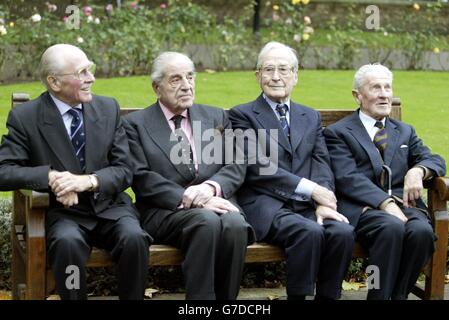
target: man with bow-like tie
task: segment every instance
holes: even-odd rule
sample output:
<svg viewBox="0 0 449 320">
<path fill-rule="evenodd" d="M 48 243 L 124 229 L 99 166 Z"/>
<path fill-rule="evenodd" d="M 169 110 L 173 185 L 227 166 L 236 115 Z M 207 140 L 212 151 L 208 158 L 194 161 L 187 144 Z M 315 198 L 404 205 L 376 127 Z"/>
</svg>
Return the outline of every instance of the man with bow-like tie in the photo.
<svg viewBox="0 0 449 320">
<path fill-rule="evenodd" d="M 406 299 L 418 277 L 421 270 L 433 253 L 435 236 L 426 212 L 425 204 L 420 198 L 423 188 L 423 180 L 445 175 L 445 162 L 440 156 L 433 154 L 418 137 L 413 127 L 402 122 L 388 118 L 392 108 L 393 91 L 392 87 L 393 75 L 389 69 L 379 64 L 363 65 L 356 73 L 354 77 L 353 95 L 360 108 L 350 115 L 325 129 L 324 133 L 331 158 L 332 169 L 335 175 L 338 203 L 338 209 L 345 213 L 355 229 L 357 238 L 369 251 L 369 264 L 379 267 L 379 288 L 371 288 L 368 292 L 368 299 Z M 391 195 L 385 187 L 383 168 L 389 170 Z"/>
<path fill-rule="evenodd" d="M 251 132 L 257 133 L 258 147 L 264 145 L 269 146 L 270 153 L 254 155 L 254 144 L 250 138 L 245 150 L 247 174 L 244 184 L 238 194 L 238 200 L 256 231 L 257 239 L 278 245 L 285 249 L 287 264 L 287 294 L 289 300 L 304 300 L 307 295 L 313 295 L 316 282 L 316 300 L 339 299 L 341 292 L 341 284 L 351 259 L 354 240 L 353 228 L 344 215 L 336 211 L 336 198 L 334 194 L 334 178 L 330 169 L 328 153 L 322 131 L 319 112 L 291 101 L 290 95 L 297 82 L 298 62 L 294 49 L 277 42 L 270 42 L 261 50 L 257 63 L 256 77 L 262 90 L 261 95 L 254 101 L 230 109 L 230 117 L 234 129 L 242 129 L 246 136 L 251 137 Z M 278 152 L 271 152 L 276 148 Z"/>
</svg>

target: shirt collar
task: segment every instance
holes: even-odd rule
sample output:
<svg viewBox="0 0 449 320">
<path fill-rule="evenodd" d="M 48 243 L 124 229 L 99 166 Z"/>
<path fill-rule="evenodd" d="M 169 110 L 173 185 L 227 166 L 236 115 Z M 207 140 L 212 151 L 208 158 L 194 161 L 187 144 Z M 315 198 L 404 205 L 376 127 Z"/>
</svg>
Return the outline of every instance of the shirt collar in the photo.
<svg viewBox="0 0 449 320">
<path fill-rule="evenodd" d="M 168 122 L 169 121 L 177 114 L 173 113 L 169 108 L 168 109 L 165 105 L 164 106 L 160 100 L 158 102 L 164 115 Z M 185 109 L 181 114 L 184 118 L 188 119 L 188 109 Z"/>
<path fill-rule="evenodd" d="M 379 121 L 371 117 L 366 114 L 360 109 L 359 112 L 359 117 L 362 122 L 363 123 L 368 127 L 374 127 L 376 122 Z M 386 117 L 385 119 L 385 117 L 381 120 L 380 120 L 385 127 L 385 125 Z"/>
<path fill-rule="evenodd" d="M 71 107 L 71 106 L 60 100 L 54 96 L 50 93 L 50 95 L 59 111 L 61 115 L 64 115 L 69 110 L 73 108 Z M 76 105 L 78 106 L 73 107 L 74 108 L 81 110 L 82 110 L 82 105 L 80 104 Z"/>
<path fill-rule="evenodd" d="M 273 110 L 274 111 L 276 111 L 276 106 L 280 104 L 280 103 L 275 102 L 270 99 L 264 94 L 263 93 L 263 97 L 267 102 Z M 282 104 L 285 104 L 287 107 L 289 112 L 290 108 L 290 99 L 287 100 L 287 101 Z"/>
</svg>

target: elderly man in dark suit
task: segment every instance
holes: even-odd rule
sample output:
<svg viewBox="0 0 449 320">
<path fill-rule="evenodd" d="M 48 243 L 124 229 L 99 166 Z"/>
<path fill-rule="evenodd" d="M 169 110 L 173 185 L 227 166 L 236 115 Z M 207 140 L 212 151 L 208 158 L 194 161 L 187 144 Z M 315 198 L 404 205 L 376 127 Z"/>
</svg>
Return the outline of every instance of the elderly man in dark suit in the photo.
<svg viewBox="0 0 449 320">
<path fill-rule="evenodd" d="M 185 281 L 187 299 L 236 299 L 238 293 L 245 257 L 247 245 L 253 241 L 253 232 L 235 202 L 234 194 L 244 180 L 245 172 L 245 165 L 237 165 L 232 161 L 226 161 L 226 155 L 223 151 L 225 137 L 231 126 L 226 114 L 223 110 L 193 103 L 195 91 L 195 71 L 193 62 L 184 54 L 173 52 L 165 52 L 156 58 L 152 67 L 152 87 L 158 98 L 157 102 L 144 110 L 132 113 L 125 118 L 124 123 L 129 140 L 134 162 L 134 179 L 132 187 L 136 195 L 136 205 L 141 214 L 143 227 L 154 237 L 157 243 L 170 244 L 180 248 L 184 256 L 182 265 Z"/>
<path fill-rule="evenodd" d="M 291 101 L 290 95 L 297 82 L 298 61 L 294 50 L 280 43 L 270 42 L 260 52 L 257 64 L 256 78 L 263 92 L 256 100 L 230 109 L 230 117 L 234 129 L 242 129 L 244 134 L 249 139 L 245 150 L 247 173 L 245 182 L 238 194 L 238 199 L 257 235 L 257 239 L 277 244 L 285 249 L 287 261 L 287 289 L 288 299 L 305 299 L 305 295 L 313 295 L 316 281 L 317 285 L 315 299 L 339 299 L 341 292 L 341 284 L 351 259 L 354 240 L 353 227 L 349 225 L 345 216 L 336 211 L 336 199 L 334 193 L 334 178 L 329 166 L 329 156 L 322 133 L 320 115 L 317 111 Z M 268 152 L 262 154 L 251 149 L 255 146 L 259 147 L 267 145 Z M 252 138 L 250 132 L 255 134 L 257 138 Z"/>
<path fill-rule="evenodd" d="M 431 153 L 430 149 L 424 145 L 412 126 L 389 118 L 392 104 L 393 90 L 392 86 L 393 76 L 389 69 L 379 64 L 362 66 L 356 73 L 354 79 L 353 95 L 360 108 L 352 114 L 330 126 L 323 132 L 330 152 L 332 166 L 336 179 L 338 207 L 355 227 L 357 238 L 369 250 L 369 264 L 378 267 L 380 279 L 378 287 L 371 288 L 368 293 L 368 299 L 406 299 L 418 277 L 421 269 L 433 254 L 435 236 L 426 213 L 426 207 L 420 197 L 423 189 L 423 180 L 445 175 L 445 161 L 439 156 Z M 387 185 L 390 178 L 391 186 Z"/>
<path fill-rule="evenodd" d="M 118 267 L 119 298 L 124 299 L 143 299 L 148 263 L 148 248 L 151 238 L 139 225 L 138 214 L 133 208 L 130 197 L 123 192 L 130 184 L 132 176 L 129 161 L 129 146 L 119 116 L 119 106 L 115 100 L 92 95 L 91 88 L 94 81 L 94 65 L 80 48 L 64 44 L 58 44 L 47 49 L 41 58 L 40 69 L 41 78 L 48 90 L 35 100 L 16 107 L 10 112 L 7 122 L 8 134 L 3 137 L 0 149 L 0 187 L 2 191 L 23 188 L 50 192 L 50 205 L 46 218 L 46 227 L 49 263 L 55 276 L 57 290 L 62 299 L 87 299 L 85 265 L 93 245 L 110 251 Z M 66 281 L 74 267 L 79 270 L 79 285 L 67 286 Z"/>
</svg>

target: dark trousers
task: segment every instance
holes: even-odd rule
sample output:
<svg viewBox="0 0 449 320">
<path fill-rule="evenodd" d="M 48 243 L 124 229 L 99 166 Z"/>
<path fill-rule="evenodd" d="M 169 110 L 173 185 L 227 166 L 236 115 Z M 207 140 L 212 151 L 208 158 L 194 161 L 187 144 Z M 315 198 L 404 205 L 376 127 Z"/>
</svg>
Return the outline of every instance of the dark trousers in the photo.
<svg viewBox="0 0 449 320">
<path fill-rule="evenodd" d="M 417 279 L 422 268 L 434 252 L 434 242 L 436 238 L 429 220 L 421 211 L 412 208 L 402 209 L 409 221 L 405 224 L 395 217 L 381 210 L 369 210 L 361 215 L 356 230 L 357 238 L 369 251 L 369 264 L 379 267 L 379 288 L 369 289 L 367 299 L 385 300 L 390 299 L 406 299 Z"/>
<path fill-rule="evenodd" d="M 129 215 L 114 220 L 99 219 L 94 228 L 90 230 L 80 225 L 76 222 L 63 216 L 53 221 L 51 225 L 47 226 L 47 237 L 49 261 L 55 277 L 56 287 L 58 293 L 62 299 L 87 299 L 86 276 L 85 266 L 93 246 L 105 249 L 111 253 L 113 260 L 117 265 L 119 298 L 136 300 L 143 299 L 147 279 L 148 267 L 148 251 L 151 239 L 149 235 L 141 228 L 137 218 Z M 74 266 L 79 274 L 79 281 L 75 281 L 71 276 L 76 276 L 74 271 L 68 266 Z M 79 283 L 79 289 L 75 286 Z"/>
<path fill-rule="evenodd" d="M 156 219 L 151 219 L 145 222 L 144 228 L 154 237 L 156 243 L 173 245 L 181 250 L 184 256 L 182 267 L 185 282 L 186 294 L 186 299 L 196 299 L 209 300 L 213 299 L 226 300 L 236 299 L 239 291 L 248 241 L 248 234 L 251 230 L 241 213 L 233 212 L 221 215 L 207 209 L 194 208 L 186 210 L 182 209 L 169 214 L 159 223 L 155 223 Z"/>
<path fill-rule="evenodd" d="M 354 230 L 351 225 L 333 220 L 324 220 L 324 225 L 319 225 L 316 221 L 314 210 L 310 209 L 304 210 L 299 213 L 294 212 L 289 208 L 284 207 L 275 215 L 271 228 L 265 241 L 284 247 L 287 261 L 287 295 L 292 296 L 314 295 L 315 282 L 317 296 L 333 299 L 338 299 L 341 295 L 341 285 L 351 260 L 354 243 Z"/>
</svg>

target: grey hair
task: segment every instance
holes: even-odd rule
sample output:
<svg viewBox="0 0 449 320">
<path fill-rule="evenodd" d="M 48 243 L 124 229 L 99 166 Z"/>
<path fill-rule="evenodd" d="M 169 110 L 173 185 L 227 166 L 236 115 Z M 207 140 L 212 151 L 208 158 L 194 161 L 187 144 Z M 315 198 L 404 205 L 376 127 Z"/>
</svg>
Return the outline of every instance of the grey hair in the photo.
<svg viewBox="0 0 449 320">
<path fill-rule="evenodd" d="M 362 88 L 364 80 L 366 75 L 373 72 L 377 72 L 382 73 L 386 75 L 393 81 L 393 75 L 391 71 L 386 67 L 379 63 L 376 63 L 372 64 L 367 64 L 360 67 L 357 71 L 354 76 L 353 85 L 353 89 L 358 91 Z"/>
<path fill-rule="evenodd" d="M 186 55 L 181 53 L 168 51 L 162 53 L 154 59 L 152 66 L 151 74 L 151 78 L 153 82 L 159 84 L 165 76 L 165 66 L 174 59 L 178 58 L 179 59 L 184 60 L 191 65 L 193 71 L 195 72 L 195 67 L 193 61 Z"/>
<path fill-rule="evenodd" d="M 55 75 L 64 71 L 67 61 L 71 56 L 72 52 L 80 51 L 84 54 L 82 50 L 75 46 L 67 44 L 56 44 L 46 49 L 42 55 L 39 66 L 39 77 L 41 81 L 47 89 L 50 89 L 49 85 L 47 81 L 47 76 L 51 75 Z"/>
<path fill-rule="evenodd" d="M 257 64 L 256 67 L 258 71 L 262 66 L 263 61 L 265 57 L 271 50 L 276 49 L 281 49 L 286 51 L 290 57 L 291 63 L 295 73 L 296 72 L 298 71 L 298 64 L 299 64 L 297 56 L 296 50 L 286 45 L 279 42 L 273 41 L 271 41 L 266 44 L 261 50 L 258 56 Z"/>
</svg>

